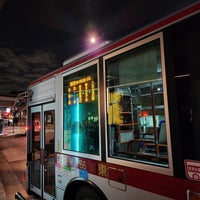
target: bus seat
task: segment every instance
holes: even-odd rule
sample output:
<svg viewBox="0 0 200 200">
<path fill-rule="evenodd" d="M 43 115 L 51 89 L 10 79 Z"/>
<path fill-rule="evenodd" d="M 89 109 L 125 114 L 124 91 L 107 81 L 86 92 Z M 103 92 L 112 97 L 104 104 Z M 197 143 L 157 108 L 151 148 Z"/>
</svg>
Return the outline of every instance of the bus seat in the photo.
<svg viewBox="0 0 200 200">
<path fill-rule="evenodd" d="M 166 127 L 165 122 L 163 119 L 161 122 L 160 120 L 159 130 L 158 139 L 158 143 L 161 144 L 166 144 L 167 143 L 166 132 Z"/>
<path fill-rule="evenodd" d="M 130 143 L 126 142 L 123 142 L 119 143 L 119 148 L 117 154 L 118 156 L 123 157 L 130 157 L 130 154 L 128 148 L 128 144 Z"/>
<path fill-rule="evenodd" d="M 162 147 L 160 148 L 165 148 L 164 151 L 166 151 L 167 143 L 166 133 L 166 129 L 165 120 L 161 120 L 159 124 L 158 133 L 158 144 L 157 142 L 158 148 Z M 145 146 L 146 152 L 155 152 L 155 143 L 145 143 Z"/>
<path fill-rule="evenodd" d="M 135 153 L 139 152 L 140 148 L 140 143 L 142 142 L 132 140 L 130 142 L 129 140 L 128 147 L 130 153 Z"/>
</svg>

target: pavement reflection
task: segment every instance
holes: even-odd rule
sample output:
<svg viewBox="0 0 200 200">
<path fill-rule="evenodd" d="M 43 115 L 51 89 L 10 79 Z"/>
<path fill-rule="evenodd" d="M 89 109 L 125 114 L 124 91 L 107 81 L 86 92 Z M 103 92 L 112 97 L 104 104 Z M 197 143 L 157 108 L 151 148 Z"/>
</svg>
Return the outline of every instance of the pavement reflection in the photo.
<svg viewBox="0 0 200 200">
<path fill-rule="evenodd" d="M 3 135 L 6 136 L 10 136 L 14 135 L 25 134 L 26 133 L 25 126 L 19 125 L 21 126 L 7 126 L 3 128 Z"/>
</svg>

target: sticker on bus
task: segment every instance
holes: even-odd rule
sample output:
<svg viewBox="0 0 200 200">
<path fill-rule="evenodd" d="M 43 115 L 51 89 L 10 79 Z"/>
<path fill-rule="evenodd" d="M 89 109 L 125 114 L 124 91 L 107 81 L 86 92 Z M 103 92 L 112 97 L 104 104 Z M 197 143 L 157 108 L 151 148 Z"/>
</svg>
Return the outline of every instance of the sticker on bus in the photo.
<svg viewBox="0 0 200 200">
<path fill-rule="evenodd" d="M 186 160 L 184 161 L 185 165 L 185 169 L 186 175 L 188 179 L 196 181 L 200 181 L 200 161 L 188 160 Z"/>
</svg>

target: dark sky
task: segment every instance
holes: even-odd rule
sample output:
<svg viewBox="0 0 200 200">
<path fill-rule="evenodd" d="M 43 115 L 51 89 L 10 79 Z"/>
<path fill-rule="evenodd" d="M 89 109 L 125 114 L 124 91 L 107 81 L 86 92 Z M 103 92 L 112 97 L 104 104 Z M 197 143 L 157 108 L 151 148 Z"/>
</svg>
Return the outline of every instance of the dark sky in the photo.
<svg viewBox="0 0 200 200">
<path fill-rule="evenodd" d="M 61 67 L 64 60 L 89 48 L 88 38 L 91 33 L 95 33 L 100 41 L 113 41 L 155 21 L 159 18 L 162 18 L 192 3 L 197 2 L 194 0 L 177 0 L 173 1 L 165 0 L 78 0 L 0 0 L 0 95 L 5 95 L 9 96 L 17 92 L 26 90 L 30 82 L 52 71 Z"/>
</svg>

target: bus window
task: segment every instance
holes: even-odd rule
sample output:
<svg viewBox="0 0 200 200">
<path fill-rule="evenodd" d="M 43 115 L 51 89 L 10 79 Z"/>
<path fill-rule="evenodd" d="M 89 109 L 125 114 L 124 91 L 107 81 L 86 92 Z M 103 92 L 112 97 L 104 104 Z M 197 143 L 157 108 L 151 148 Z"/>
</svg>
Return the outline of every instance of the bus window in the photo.
<svg viewBox="0 0 200 200">
<path fill-rule="evenodd" d="M 97 72 L 97 66 L 95 65 L 90 67 L 74 73 L 65 77 L 64 78 L 64 142 L 64 150 L 70 150 L 84 153 L 88 153 L 98 155 L 99 153 L 99 143 L 98 108 L 98 95 Z"/>
<path fill-rule="evenodd" d="M 136 48 L 128 52 L 119 55 L 113 58 L 106 60 L 107 87 L 108 123 L 109 147 L 109 156 L 121 159 L 125 159 L 154 164 L 159 165 L 168 166 L 168 153 L 165 120 L 163 89 L 161 61 L 159 39 L 148 44 Z"/>
</svg>

